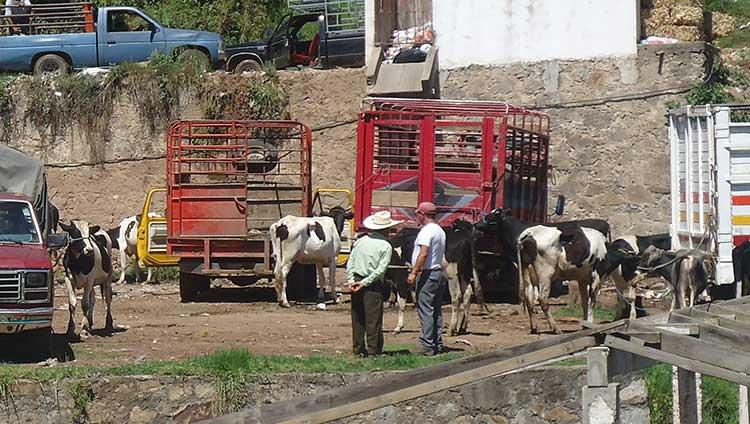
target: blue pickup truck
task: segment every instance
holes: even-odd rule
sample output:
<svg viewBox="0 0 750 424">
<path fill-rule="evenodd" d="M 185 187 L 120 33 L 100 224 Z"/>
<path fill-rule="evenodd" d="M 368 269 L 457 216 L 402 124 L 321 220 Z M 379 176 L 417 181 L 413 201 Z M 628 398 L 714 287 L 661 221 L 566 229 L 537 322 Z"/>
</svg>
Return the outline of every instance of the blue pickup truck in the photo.
<svg viewBox="0 0 750 424">
<path fill-rule="evenodd" d="M 68 73 L 71 69 L 91 67 L 106 67 L 125 62 L 138 62 L 145 61 L 156 52 L 186 56 L 203 60 L 214 68 L 221 68 L 225 59 L 223 38 L 219 34 L 208 32 L 166 28 L 141 10 L 133 7 L 103 7 L 95 11 L 89 4 L 77 3 L 79 10 L 75 12 L 64 10 L 60 14 L 63 18 L 56 22 L 54 18 L 55 10 L 45 9 L 44 5 L 28 7 L 27 17 L 31 18 L 16 27 L 14 35 L 0 36 L 0 71 L 23 72 L 32 72 L 36 75 Z M 78 18 L 70 20 L 71 13 L 76 13 Z"/>
</svg>

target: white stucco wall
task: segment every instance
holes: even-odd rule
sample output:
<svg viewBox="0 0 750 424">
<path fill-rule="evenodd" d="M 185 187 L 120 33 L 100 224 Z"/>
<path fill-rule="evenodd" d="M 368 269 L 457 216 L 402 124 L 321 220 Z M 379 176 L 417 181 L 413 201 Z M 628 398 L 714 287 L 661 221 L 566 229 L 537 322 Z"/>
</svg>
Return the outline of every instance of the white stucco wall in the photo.
<svg viewBox="0 0 750 424">
<path fill-rule="evenodd" d="M 637 50 L 638 14 L 638 0 L 433 0 L 433 26 L 436 33 L 436 43 L 439 47 L 440 68 L 449 69 L 475 64 L 484 65 L 497 65 L 518 62 L 530 62 L 557 59 L 585 59 L 597 57 L 635 55 Z"/>
</svg>

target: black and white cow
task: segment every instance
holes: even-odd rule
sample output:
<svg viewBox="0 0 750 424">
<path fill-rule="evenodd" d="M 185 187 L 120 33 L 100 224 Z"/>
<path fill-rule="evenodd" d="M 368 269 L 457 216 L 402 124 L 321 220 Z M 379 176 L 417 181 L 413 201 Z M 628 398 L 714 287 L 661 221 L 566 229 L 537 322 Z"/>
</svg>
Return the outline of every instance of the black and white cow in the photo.
<svg viewBox="0 0 750 424">
<path fill-rule="evenodd" d="M 120 276 L 117 283 L 122 284 L 125 280 L 126 270 L 129 256 L 135 258 L 134 264 L 136 275 L 136 281 L 140 282 L 141 276 L 141 272 L 137 249 L 137 233 L 141 215 L 137 215 L 128 217 L 122 220 L 118 226 L 107 231 L 107 233 L 112 241 L 112 248 L 119 250 L 121 269 Z M 146 282 L 149 283 L 152 281 L 152 268 L 148 267 L 148 272 Z"/>
<path fill-rule="evenodd" d="M 583 311 L 583 319 L 589 322 L 593 322 L 594 309 L 600 286 L 598 269 L 606 258 L 606 237 L 600 232 L 590 228 L 566 228 L 565 232 L 553 227 L 540 225 L 526 229 L 520 236 L 517 243 L 520 288 L 530 321 L 531 332 L 536 333 L 537 329 L 533 316 L 533 307 L 538 301 L 553 332 L 560 333 L 550 312 L 547 302 L 553 279 L 575 280 L 578 285 Z"/>
<path fill-rule="evenodd" d="M 281 307 L 290 307 L 286 293 L 287 277 L 294 263 L 307 264 L 315 264 L 317 273 L 319 289 L 318 308 L 325 309 L 325 284 L 326 280 L 323 269 L 326 265 L 329 269 L 329 284 L 335 300 L 338 304 L 335 281 L 337 257 L 341 248 L 340 231 L 336 226 L 334 219 L 330 217 L 316 217 L 308 218 L 304 217 L 286 216 L 270 226 L 271 241 L 275 258 L 274 278 L 278 301 Z"/>
<path fill-rule="evenodd" d="M 624 298 L 619 301 L 629 306 L 629 318 L 634 319 L 638 317 L 638 309 L 643 310 L 641 297 L 636 296 L 636 289 L 632 282 L 638 273 L 637 268 L 641 260 L 641 254 L 648 248 L 653 246 L 663 250 L 669 250 L 671 245 L 671 237 L 669 233 L 643 236 L 631 235 L 620 237 L 608 245 L 605 268 L 601 278 L 611 277 L 618 292 Z M 618 307 L 616 319 L 624 319 L 623 308 Z"/>
<path fill-rule="evenodd" d="M 444 269 L 447 275 L 452 309 L 451 319 L 448 328 L 448 335 L 464 334 L 468 328 L 469 311 L 472 295 L 476 293 L 477 301 L 486 310 L 479 277 L 475 265 L 475 239 L 473 226 L 470 222 L 460 219 L 453 222 L 452 226 L 444 228 L 446 235 L 446 244 Z M 399 334 L 404 328 L 404 313 L 407 300 L 412 289 L 406 283 L 408 272 L 407 268 L 411 263 L 414 245 L 419 229 L 406 227 L 402 229 L 391 241 L 394 251 L 391 261 L 392 268 L 386 273 L 386 279 L 392 286 L 397 298 L 399 317 L 394 333 Z"/>
<path fill-rule="evenodd" d="M 736 284 L 741 284 L 741 292 L 743 296 L 750 294 L 750 240 L 746 240 L 732 250 L 732 254 L 734 278 Z"/>
<path fill-rule="evenodd" d="M 705 291 L 712 282 L 715 266 L 714 258 L 705 252 L 695 249 L 684 249 L 674 252 L 661 249 L 651 246 L 644 251 L 639 267 L 646 272 L 659 275 L 671 284 L 673 291 L 671 310 L 693 306 L 699 295 Z"/>
<path fill-rule="evenodd" d="M 108 235 L 97 226 L 90 226 L 86 221 L 74 220 L 68 225 L 61 222 L 60 226 L 69 236 L 69 244 L 62 259 L 65 270 L 65 280 L 69 298 L 69 308 L 70 316 L 67 333 L 70 337 L 74 337 L 76 332 L 75 311 L 77 302 L 76 290 L 83 289 L 82 306 L 84 315 L 81 332 L 81 336 L 85 337 L 90 334 L 93 327 L 93 313 L 95 301 L 95 287 L 100 286 L 102 296 L 106 302 L 107 310 L 105 330 L 113 331 L 113 321 L 111 312 L 112 294 L 112 266 L 110 253 L 111 245 Z"/>
<path fill-rule="evenodd" d="M 584 311 L 584 319 L 590 321 L 593 317 L 593 308 L 600 286 L 599 275 L 596 271 L 601 267 L 606 255 L 606 237 L 609 231 L 601 227 L 599 230 L 580 226 L 575 220 L 561 223 L 538 225 L 526 223 L 512 216 L 509 211 L 498 209 L 487 215 L 483 220 L 475 225 L 478 230 L 494 236 L 502 249 L 504 256 L 511 258 L 518 268 L 519 292 L 520 302 L 529 315 L 532 333 L 537 331 L 533 318 L 533 307 L 538 300 L 553 332 L 558 331 L 554 320 L 549 313 L 547 301 L 553 280 L 577 280 Z M 587 225 L 591 225 L 592 221 L 588 220 Z M 593 221 L 601 224 L 600 220 Z"/>
</svg>

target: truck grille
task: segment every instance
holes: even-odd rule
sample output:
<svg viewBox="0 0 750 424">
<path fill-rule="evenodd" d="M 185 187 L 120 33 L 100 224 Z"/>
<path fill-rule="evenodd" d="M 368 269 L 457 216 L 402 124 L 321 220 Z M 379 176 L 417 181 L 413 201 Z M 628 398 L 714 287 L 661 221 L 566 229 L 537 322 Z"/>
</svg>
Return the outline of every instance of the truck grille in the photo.
<svg viewBox="0 0 750 424">
<path fill-rule="evenodd" d="M 16 271 L 0 270 L 0 302 L 5 303 L 20 301 L 20 274 Z"/>
</svg>

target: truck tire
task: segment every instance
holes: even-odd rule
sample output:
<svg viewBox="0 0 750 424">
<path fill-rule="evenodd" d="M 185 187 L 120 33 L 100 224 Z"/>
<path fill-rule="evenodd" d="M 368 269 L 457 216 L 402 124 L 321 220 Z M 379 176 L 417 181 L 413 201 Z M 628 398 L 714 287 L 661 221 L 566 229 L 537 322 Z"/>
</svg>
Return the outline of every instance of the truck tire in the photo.
<svg viewBox="0 0 750 424">
<path fill-rule="evenodd" d="M 50 75 L 48 76 L 61 75 L 68 75 L 70 68 L 68 62 L 62 57 L 56 54 L 45 54 L 37 59 L 34 65 L 34 75 L 40 77 Z"/>
<path fill-rule="evenodd" d="M 177 61 L 184 64 L 194 64 L 199 67 L 205 70 L 210 69 L 210 58 L 203 52 L 197 49 L 193 48 L 186 48 L 179 52 L 177 56 Z"/>
<path fill-rule="evenodd" d="M 200 292 L 208 291 L 210 287 L 210 278 L 200 275 L 184 272 L 180 272 L 179 281 L 180 297 L 181 303 L 187 303 L 194 302 Z"/>
<path fill-rule="evenodd" d="M 246 59 L 239 62 L 235 67 L 233 71 L 236 74 L 241 74 L 244 72 L 262 72 L 262 65 L 257 61 L 253 59 Z"/>
</svg>

